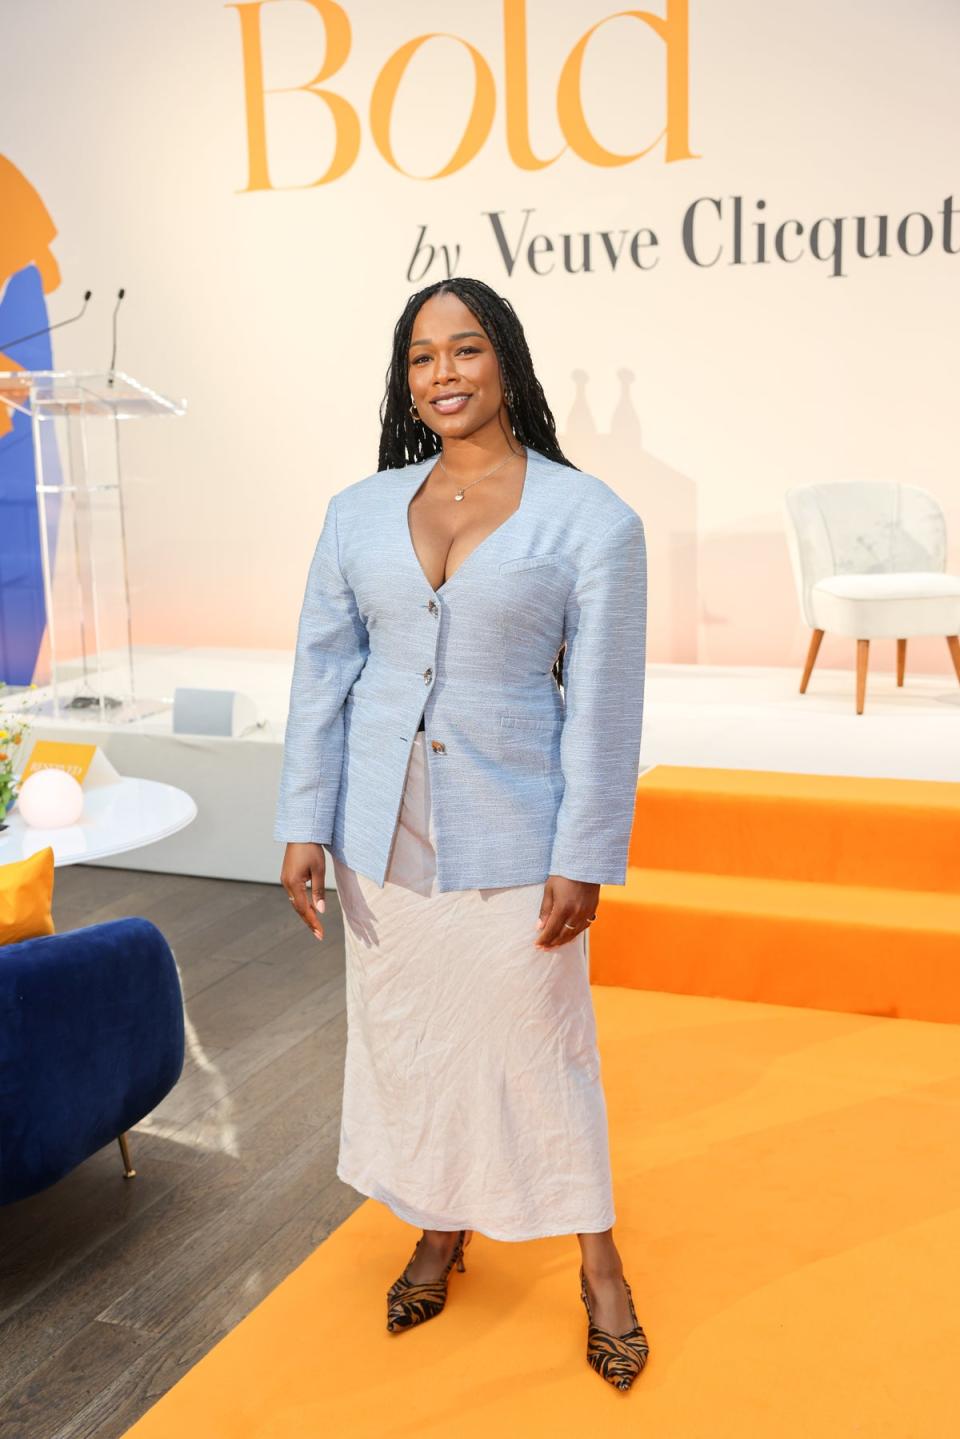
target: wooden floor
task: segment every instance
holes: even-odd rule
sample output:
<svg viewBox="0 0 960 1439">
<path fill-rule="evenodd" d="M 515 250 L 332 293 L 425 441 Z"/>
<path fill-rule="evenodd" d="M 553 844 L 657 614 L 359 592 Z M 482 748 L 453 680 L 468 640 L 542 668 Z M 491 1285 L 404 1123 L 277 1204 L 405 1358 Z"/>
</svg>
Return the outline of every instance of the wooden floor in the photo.
<svg viewBox="0 0 960 1439">
<path fill-rule="evenodd" d="M 58 933 L 119 916 L 142 915 L 158 925 L 174 949 L 184 989 L 188 1041 L 183 1075 L 165 1102 L 130 1134 L 136 1178 L 124 1181 L 118 1145 L 110 1145 L 45 1192 L 0 1210 L 0 1439 L 113 1439 L 121 1434 L 316 1247 L 362 1200 L 335 1176 L 345 1035 L 342 922 L 335 892 L 327 890 L 326 941 L 319 945 L 296 916 L 280 886 L 78 866 L 57 870 L 53 911 Z"/>
</svg>

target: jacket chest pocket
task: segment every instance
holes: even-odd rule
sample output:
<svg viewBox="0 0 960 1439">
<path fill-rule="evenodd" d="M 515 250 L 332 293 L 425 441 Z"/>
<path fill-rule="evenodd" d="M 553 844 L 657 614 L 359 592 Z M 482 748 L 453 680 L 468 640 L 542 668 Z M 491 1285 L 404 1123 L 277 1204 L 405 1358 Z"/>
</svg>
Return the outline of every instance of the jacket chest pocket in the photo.
<svg viewBox="0 0 960 1439">
<path fill-rule="evenodd" d="M 500 563 L 500 574 L 509 574 L 550 566 L 557 566 L 562 564 L 562 557 L 559 552 L 514 558 Z"/>
<path fill-rule="evenodd" d="M 548 669 L 562 640 L 565 604 L 573 579 L 572 568 L 567 558 L 558 552 L 507 559 L 499 565 L 498 604 L 499 632 L 506 665 Z"/>
</svg>

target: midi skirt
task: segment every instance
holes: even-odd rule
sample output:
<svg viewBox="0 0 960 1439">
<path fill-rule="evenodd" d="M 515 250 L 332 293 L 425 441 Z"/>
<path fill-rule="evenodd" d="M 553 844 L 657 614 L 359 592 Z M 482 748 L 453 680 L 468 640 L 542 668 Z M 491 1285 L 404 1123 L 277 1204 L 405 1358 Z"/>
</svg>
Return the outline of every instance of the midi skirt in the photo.
<svg viewBox="0 0 960 1439">
<path fill-rule="evenodd" d="M 337 1176 L 413 1225 L 432 1230 L 473 1229 L 494 1239 L 515 1240 L 606 1230 L 614 1224 L 607 1118 L 589 977 L 586 931 L 550 950 L 535 949 L 544 884 L 441 892 L 436 890 L 436 850 L 425 734 L 419 730 L 413 743 L 385 886 L 333 859 L 345 930 L 347 1038 Z"/>
</svg>

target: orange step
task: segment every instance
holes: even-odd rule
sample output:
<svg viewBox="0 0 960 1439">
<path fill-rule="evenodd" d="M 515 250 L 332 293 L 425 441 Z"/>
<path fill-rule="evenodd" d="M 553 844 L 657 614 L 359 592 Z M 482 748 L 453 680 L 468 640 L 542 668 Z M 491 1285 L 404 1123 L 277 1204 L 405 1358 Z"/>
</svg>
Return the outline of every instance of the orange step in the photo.
<svg viewBox="0 0 960 1439">
<path fill-rule="evenodd" d="M 629 867 L 626 885 L 602 887 L 598 919 L 590 928 L 591 979 L 594 983 L 912 1019 L 960 1023 L 960 895 L 917 890 L 886 890 L 875 887 Z"/>
<path fill-rule="evenodd" d="M 918 890 L 960 892 L 960 783 L 660 765 L 640 777 L 628 862 L 632 866 Z"/>
</svg>

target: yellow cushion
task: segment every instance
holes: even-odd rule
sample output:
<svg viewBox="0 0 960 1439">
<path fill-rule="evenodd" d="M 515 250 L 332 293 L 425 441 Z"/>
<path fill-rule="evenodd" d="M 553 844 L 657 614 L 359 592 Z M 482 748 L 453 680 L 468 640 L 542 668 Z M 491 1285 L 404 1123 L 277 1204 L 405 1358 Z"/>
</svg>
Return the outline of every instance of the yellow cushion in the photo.
<svg viewBox="0 0 960 1439">
<path fill-rule="evenodd" d="M 54 881 L 54 850 L 48 846 L 25 860 L 0 866 L 0 945 L 10 944 L 23 940 L 56 933 L 51 911 Z"/>
</svg>

